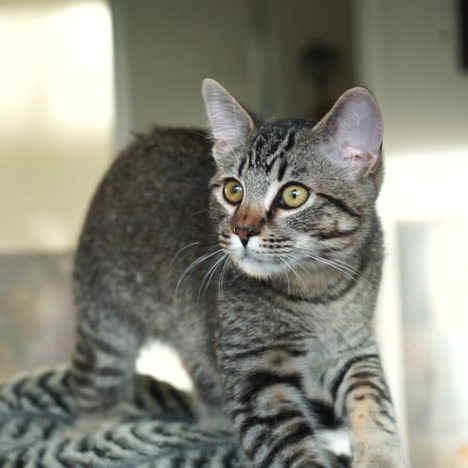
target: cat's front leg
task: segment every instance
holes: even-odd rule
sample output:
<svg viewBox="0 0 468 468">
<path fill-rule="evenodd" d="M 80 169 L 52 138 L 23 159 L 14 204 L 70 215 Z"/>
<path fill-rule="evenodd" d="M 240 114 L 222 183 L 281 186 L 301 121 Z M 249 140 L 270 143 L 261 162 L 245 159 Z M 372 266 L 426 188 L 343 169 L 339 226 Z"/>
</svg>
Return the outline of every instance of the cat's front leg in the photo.
<svg viewBox="0 0 468 468">
<path fill-rule="evenodd" d="M 331 390 L 335 399 L 336 413 L 344 416 L 348 421 L 350 426 L 353 450 L 353 468 L 403 468 L 407 466 L 401 445 L 394 409 L 388 387 L 385 381 L 378 353 L 373 350 L 371 352 L 350 358 L 339 366 L 339 371 L 333 380 Z"/>
<path fill-rule="evenodd" d="M 224 383 L 226 411 L 231 417 L 241 445 L 249 459 L 255 468 L 331 468 L 332 464 L 316 437 L 317 425 L 312 414 L 308 414 L 303 385 L 303 374 L 297 358 L 298 350 L 291 346 L 258 345 L 236 351 L 231 348 L 228 352 L 222 353 L 219 363 Z"/>
</svg>

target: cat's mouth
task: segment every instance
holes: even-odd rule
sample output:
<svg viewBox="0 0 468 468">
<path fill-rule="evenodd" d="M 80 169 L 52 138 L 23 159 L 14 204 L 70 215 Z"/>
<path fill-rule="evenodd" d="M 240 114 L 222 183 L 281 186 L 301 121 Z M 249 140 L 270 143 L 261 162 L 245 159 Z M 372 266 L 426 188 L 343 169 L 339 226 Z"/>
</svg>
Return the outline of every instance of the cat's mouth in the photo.
<svg viewBox="0 0 468 468">
<path fill-rule="evenodd" d="M 264 278 L 284 272 L 284 266 L 277 259 L 269 257 L 247 246 L 234 250 L 227 253 L 237 266 L 241 270 L 248 275 L 258 278 Z"/>
<path fill-rule="evenodd" d="M 256 236 L 251 237 L 247 243 L 242 243 L 238 236 L 230 236 L 226 234 L 222 234 L 219 239 L 220 245 L 228 256 L 241 271 L 250 276 L 264 279 L 273 276 L 284 274 L 287 269 L 285 259 L 278 258 L 272 253 L 271 248 L 264 251 L 263 244 L 265 240 Z"/>
</svg>

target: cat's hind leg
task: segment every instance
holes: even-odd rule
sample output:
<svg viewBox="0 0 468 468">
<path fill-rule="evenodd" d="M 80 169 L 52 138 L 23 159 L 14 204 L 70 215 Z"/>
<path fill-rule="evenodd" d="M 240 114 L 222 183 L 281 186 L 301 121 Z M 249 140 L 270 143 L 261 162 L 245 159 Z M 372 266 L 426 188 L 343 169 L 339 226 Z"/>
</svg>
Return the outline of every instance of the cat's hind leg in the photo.
<svg viewBox="0 0 468 468">
<path fill-rule="evenodd" d="M 91 418 L 103 418 L 111 415 L 119 403 L 132 399 L 134 388 L 135 363 L 139 350 L 141 341 L 137 332 L 126 323 L 120 323 L 117 318 L 103 320 L 102 313 L 97 321 L 81 317 L 78 326 L 77 341 L 73 355 L 69 379 L 69 386 L 75 402 L 77 412 L 80 417 Z"/>
</svg>

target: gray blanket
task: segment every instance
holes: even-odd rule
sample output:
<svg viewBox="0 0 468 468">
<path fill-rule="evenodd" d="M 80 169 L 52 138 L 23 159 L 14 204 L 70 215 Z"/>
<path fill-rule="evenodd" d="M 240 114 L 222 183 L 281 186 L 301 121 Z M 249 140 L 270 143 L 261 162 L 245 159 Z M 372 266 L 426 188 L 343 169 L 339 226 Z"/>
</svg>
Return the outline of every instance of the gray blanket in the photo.
<svg viewBox="0 0 468 468">
<path fill-rule="evenodd" d="M 128 403 L 119 420 L 109 427 L 98 429 L 90 433 L 73 432 L 75 417 L 67 383 L 68 373 L 66 368 L 57 368 L 22 377 L 0 384 L 0 468 L 107 467 L 140 467 L 181 468 L 209 467 L 214 468 L 243 466 L 240 451 L 231 434 L 223 431 L 207 430 L 197 425 L 195 418 L 195 402 L 190 395 L 179 391 L 169 385 L 146 376 L 137 376 L 137 400 Z"/>
</svg>

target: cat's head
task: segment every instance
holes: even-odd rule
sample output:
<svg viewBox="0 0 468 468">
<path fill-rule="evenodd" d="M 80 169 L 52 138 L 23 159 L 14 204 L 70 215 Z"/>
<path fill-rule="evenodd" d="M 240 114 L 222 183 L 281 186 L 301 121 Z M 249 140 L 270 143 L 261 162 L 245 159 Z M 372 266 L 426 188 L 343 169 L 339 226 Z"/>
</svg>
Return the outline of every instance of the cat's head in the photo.
<svg viewBox="0 0 468 468">
<path fill-rule="evenodd" d="M 217 229 L 220 245 L 241 270 L 251 276 L 268 277 L 294 270 L 299 274 L 306 267 L 318 267 L 331 263 L 342 265 L 358 260 L 375 219 L 374 203 L 379 191 L 382 178 L 382 118 L 375 99 L 369 91 L 363 88 L 353 88 L 343 94 L 330 111 L 319 123 L 287 120 L 259 123 L 217 82 L 207 79 L 203 81 L 202 91 L 214 141 L 213 152 L 217 171 L 211 182 L 211 213 Z"/>
</svg>

